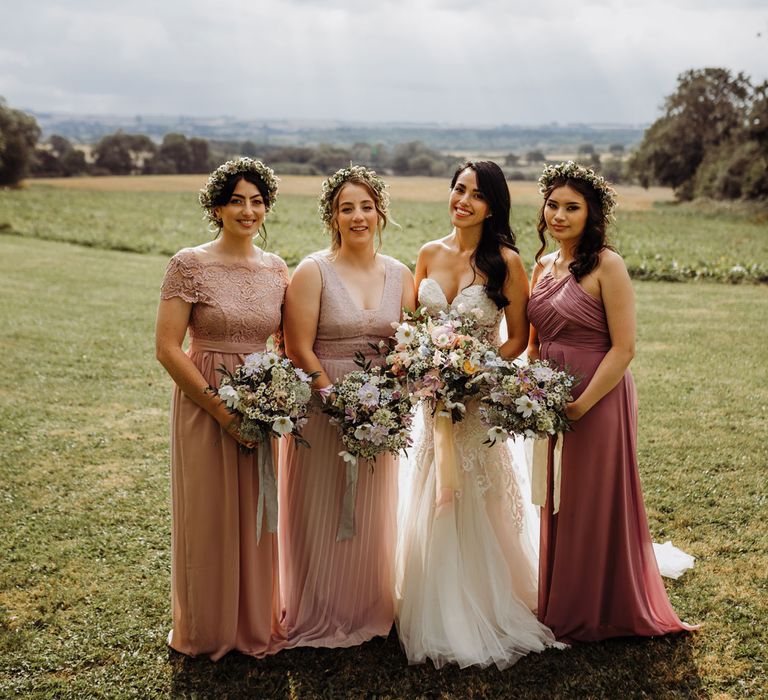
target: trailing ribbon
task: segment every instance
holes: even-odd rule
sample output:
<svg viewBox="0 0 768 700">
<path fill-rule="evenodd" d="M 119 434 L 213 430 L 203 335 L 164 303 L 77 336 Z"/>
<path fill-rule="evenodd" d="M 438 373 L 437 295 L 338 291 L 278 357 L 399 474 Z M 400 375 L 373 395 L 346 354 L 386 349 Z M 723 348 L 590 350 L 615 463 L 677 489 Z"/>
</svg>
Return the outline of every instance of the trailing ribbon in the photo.
<svg viewBox="0 0 768 700">
<path fill-rule="evenodd" d="M 271 441 L 267 440 L 257 448 L 258 460 L 259 493 L 257 504 L 257 544 L 259 543 L 261 534 L 264 509 L 266 505 L 267 532 L 277 533 L 278 498 L 271 445 Z"/>
<path fill-rule="evenodd" d="M 547 487 L 547 471 L 549 448 L 551 437 L 534 439 L 532 469 L 532 501 L 534 505 L 545 506 Z M 559 511 L 562 464 L 563 433 L 559 432 L 555 439 L 553 454 L 553 515 Z"/>
<path fill-rule="evenodd" d="M 459 490 L 460 486 L 456 460 L 453 432 L 453 423 L 450 412 L 446 410 L 442 401 L 439 401 L 436 408 L 433 431 L 434 447 L 434 457 L 436 465 L 438 488 L 443 489 Z"/>
<path fill-rule="evenodd" d="M 352 539 L 356 533 L 355 516 L 356 491 L 358 476 L 358 462 L 357 457 L 345 451 L 338 453 L 345 463 L 345 489 L 343 497 L 336 539 L 337 542 L 345 540 Z"/>
</svg>

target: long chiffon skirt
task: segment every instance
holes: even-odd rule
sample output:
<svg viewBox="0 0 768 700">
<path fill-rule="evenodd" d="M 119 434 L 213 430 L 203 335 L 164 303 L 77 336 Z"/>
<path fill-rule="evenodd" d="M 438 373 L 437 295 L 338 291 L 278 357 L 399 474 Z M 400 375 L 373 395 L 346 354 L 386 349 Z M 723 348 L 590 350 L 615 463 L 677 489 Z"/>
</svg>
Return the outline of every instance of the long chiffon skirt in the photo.
<svg viewBox="0 0 768 700">
<path fill-rule="evenodd" d="M 359 463 L 355 513 L 356 533 L 351 539 L 336 541 L 346 479 L 345 465 L 338 453 L 343 450 L 336 427 L 330 424 L 327 415 L 314 411 L 302 433 L 312 447 L 301 447 L 288 438 L 281 445 L 279 493 L 280 497 L 280 563 L 284 622 L 289 646 L 342 647 L 357 645 L 374 637 L 389 635 L 394 619 L 394 557 L 396 526 L 398 458 L 389 455 L 377 458 L 373 472 L 365 461 Z M 323 364 L 332 382 L 358 367 L 348 360 L 323 359 Z"/>
</svg>

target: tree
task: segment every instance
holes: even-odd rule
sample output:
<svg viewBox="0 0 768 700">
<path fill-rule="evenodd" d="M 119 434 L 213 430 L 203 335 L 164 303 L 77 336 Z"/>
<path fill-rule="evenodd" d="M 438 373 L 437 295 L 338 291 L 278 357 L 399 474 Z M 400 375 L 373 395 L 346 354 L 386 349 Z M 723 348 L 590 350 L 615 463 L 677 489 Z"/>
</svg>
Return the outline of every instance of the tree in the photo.
<svg viewBox="0 0 768 700">
<path fill-rule="evenodd" d="M 727 69 L 717 68 L 692 69 L 678 76 L 676 91 L 665 99 L 663 116 L 648 129 L 638 150 L 631 161 L 631 169 L 645 187 L 652 181 L 675 188 L 679 199 L 689 199 L 694 196 L 694 178 L 706 155 L 735 137 L 743 125 L 751 91 L 750 79 L 742 73 L 734 76 Z"/>
<path fill-rule="evenodd" d="M 520 160 L 520 156 L 514 153 L 508 153 L 505 157 L 505 165 L 510 166 L 516 166 Z"/>
<path fill-rule="evenodd" d="M 583 156 L 587 155 L 592 156 L 596 153 L 594 145 L 590 143 L 579 145 L 578 150 L 578 155 Z"/>
<path fill-rule="evenodd" d="M 119 131 L 114 134 L 104 136 L 94 148 L 94 155 L 97 172 L 119 175 L 123 175 L 140 172 L 145 161 L 155 153 L 156 149 L 155 145 L 146 135 L 128 134 Z"/>
<path fill-rule="evenodd" d="M 530 165 L 539 164 L 545 162 L 546 158 L 543 152 L 539 150 L 533 150 L 526 153 L 526 162 Z"/>
<path fill-rule="evenodd" d="M 22 111 L 13 109 L 8 106 L 4 98 L 0 97 L 0 186 L 15 186 L 26 176 L 33 161 L 36 144 L 40 136 L 41 132 L 35 118 Z"/>
</svg>

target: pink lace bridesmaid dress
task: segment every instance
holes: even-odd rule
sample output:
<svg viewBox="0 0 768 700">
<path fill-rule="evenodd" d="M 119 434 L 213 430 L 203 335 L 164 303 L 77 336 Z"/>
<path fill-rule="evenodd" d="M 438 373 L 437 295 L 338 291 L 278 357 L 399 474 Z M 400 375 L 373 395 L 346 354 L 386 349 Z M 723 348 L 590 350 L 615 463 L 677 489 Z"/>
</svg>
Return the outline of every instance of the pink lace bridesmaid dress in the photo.
<svg viewBox="0 0 768 700">
<path fill-rule="evenodd" d="M 335 426 L 331 425 L 327 416 L 316 409 L 302 432 L 312 448 L 300 447 L 288 438 L 281 445 L 279 476 L 279 512 L 280 568 L 285 627 L 289 646 L 349 647 L 389 633 L 394 619 L 393 588 L 398 476 L 398 459 L 388 454 L 377 458 L 373 471 L 363 460 L 359 463 L 356 488 L 349 486 L 349 469 L 339 453 L 344 449 Z M 363 311 L 351 299 L 330 258 L 322 252 L 309 257 L 318 264 L 322 278 L 321 306 L 314 351 L 332 382 L 359 368 L 353 361 L 358 350 L 376 362 L 380 360 L 369 345 L 393 334 L 392 323 L 400 320 L 404 265 L 384 255 L 387 276 L 379 308 Z M 344 522 L 345 500 L 354 518 L 354 531 L 345 531 Z"/>
<path fill-rule="evenodd" d="M 539 569 L 539 619 L 564 641 L 592 641 L 621 636 L 652 636 L 694 629 L 680 620 L 670 605 L 656 562 L 641 491 L 636 448 L 637 408 L 635 385 L 628 369 L 620 383 L 596 404 L 564 435 L 559 512 L 553 514 L 551 456 L 547 478 L 547 498 L 542 512 Z M 585 291 L 571 275 L 557 280 L 547 272 L 533 291 L 528 306 L 528 315 L 539 336 L 541 359 L 548 359 L 574 373 L 580 380 L 573 393 L 576 398 L 585 389 L 611 344 L 603 303 Z"/>
<path fill-rule="evenodd" d="M 264 521 L 258 543 L 256 517 L 259 492 L 257 455 L 242 455 L 235 440 L 226 435 L 211 416 L 175 387 L 172 400 L 171 421 L 172 550 L 172 604 L 173 628 L 169 636 L 170 647 L 189 655 L 208 655 L 215 661 L 232 649 L 258 657 L 280 649 L 283 636 L 279 622 L 279 597 L 276 535 L 269 533 Z M 162 285 L 161 298 L 179 297 L 193 305 L 189 325 L 190 344 L 189 356 L 209 384 L 218 387 L 221 376 L 215 369 L 222 364 L 232 371 L 251 352 L 264 350 L 266 341 L 280 326 L 284 293 L 288 283 L 287 265 L 277 256 L 265 254 L 260 263 L 225 263 L 199 260 L 192 248 L 177 252 L 168 265 Z"/>
</svg>

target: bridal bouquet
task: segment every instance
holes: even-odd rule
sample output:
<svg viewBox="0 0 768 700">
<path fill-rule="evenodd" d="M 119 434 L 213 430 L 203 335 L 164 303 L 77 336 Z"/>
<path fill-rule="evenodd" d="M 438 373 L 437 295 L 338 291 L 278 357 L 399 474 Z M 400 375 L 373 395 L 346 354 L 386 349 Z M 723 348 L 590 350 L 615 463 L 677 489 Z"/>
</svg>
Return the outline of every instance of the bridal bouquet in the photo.
<svg viewBox="0 0 768 700">
<path fill-rule="evenodd" d="M 484 383 L 487 390 L 480 408 L 481 420 L 489 427 L 487 443 L 492 444 L 499 440 L 505 441 L 511 434 L 532 438 L 541 438 L 569 430 L 571 425 L 565 414 L 566 404 L 572 400 L 571 391 L 576 379 L 567 372 L 553 368 L 548 361 L 538 360 L 527 365 L 516 361 L 501 360 L 493 372 L 485 374 Z"/>
<path fill-rule="evenodd" d="M 414 397 L 428 399 L 436 406 L 441 403 L 450 414 L 454 422 L 461 421 L 466 410 L 466 402 L 479 393 L 485 372 L 499 361 L 497 353 L 487 344 L 478 338 L 477 324 L 472 314 L 460 315 L 455 311 L 442 312 L 433 319 L 421 308 L 410 314 L 405 314 L 402 322 L 396 325 L 394 337 L 390 342 L 386 359 L 388 370 L 395 376 L 402 379 Z"/>
<path fill-rule="evenodd" d="M 252 353 L 245 358 L 244 363 L 231 372 L 222 365 L 217 371 L 224 375 L 219 388 L 213 390 L 232 413 L 241 416 L 239 434 L 243 439 L 257 443 L 265 442 L 271 437 L 292 435 L 298 443 L 309 446 L 300 434 L 305 423 L 311 394 L 310 386 L 313 376 L 294 366 L 291 361 L 272 351 Z"/>
<path fill-rule="evenodd" d="M 359 457 L 372 463 L 377 455 L 387 452 L 396 455 L 411 444 L 410 435 L 412 403 L 405 388 L 399 379 L 381 367 L 372 367 L 359 352 L 355 362 L 362 368 L 346 375 L 334 385 L 334 389 L 323 411 L 330 415 L 331 422 L 338 426 L 345 450 L 340 455 L 345 461 L 355 463 Z"/>
</svg>

